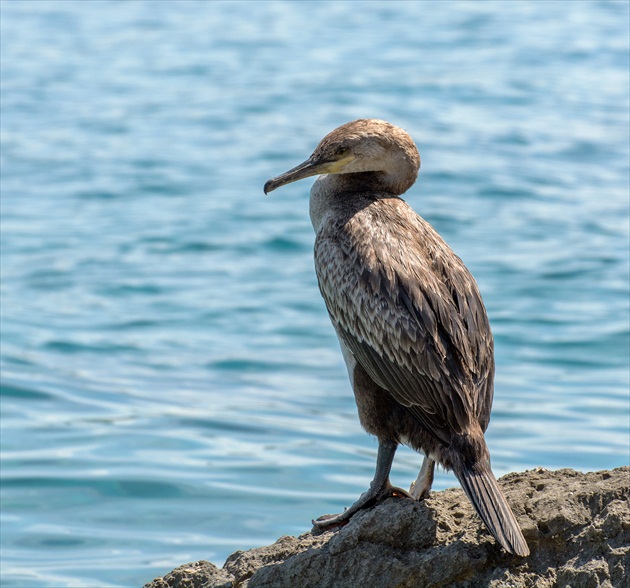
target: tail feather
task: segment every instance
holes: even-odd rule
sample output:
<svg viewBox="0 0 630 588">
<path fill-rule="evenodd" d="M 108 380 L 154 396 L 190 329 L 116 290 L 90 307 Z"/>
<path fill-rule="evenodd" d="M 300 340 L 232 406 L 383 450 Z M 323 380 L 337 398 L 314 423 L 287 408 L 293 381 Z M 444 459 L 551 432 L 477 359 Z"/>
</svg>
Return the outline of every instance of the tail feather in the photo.
<svg viewBox="0 0 630 588">
<path fill-rule="evenodd" d="M 456 468 L 455 473 L 472 504 L 485 525 L 499 543 L 509 552 L 521 556 L 529 555 L 529 549 L 514 515 L 503 494 L 489 466 L 477 464 L 473 466 L 465 465 L 461 468 Z"/>
</svg>

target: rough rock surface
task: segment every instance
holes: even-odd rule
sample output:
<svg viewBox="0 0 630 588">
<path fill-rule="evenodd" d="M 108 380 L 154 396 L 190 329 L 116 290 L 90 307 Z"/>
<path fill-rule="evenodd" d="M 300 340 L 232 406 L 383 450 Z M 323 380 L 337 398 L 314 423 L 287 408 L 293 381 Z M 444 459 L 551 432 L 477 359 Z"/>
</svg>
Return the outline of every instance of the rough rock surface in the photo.
<svg viewBox="0 0 630 588">
<path fill-rule="evenodd" d="M 221 569 L 206 561 L 187 564 L 148 584 L 144 588 L 418 588 L 426 587 L 593 588 L 630 588 L 630 466 L 617 469 L 583 474 L 569 469 L 551 471 L 541 469 L 508 475 L 499 480 L 520 524 L 532 552 L 528 558 L 518 558 L 503 551 L 484 528 L 461 490 L 453 489 L 435 493 L 421 504 L 404 498 L 393 498 L 355 515 L 345 526 L 324 532 L 311 532 L 298 537 L 282 537 L 272 545 L 232 554 Z"/>
</svg>

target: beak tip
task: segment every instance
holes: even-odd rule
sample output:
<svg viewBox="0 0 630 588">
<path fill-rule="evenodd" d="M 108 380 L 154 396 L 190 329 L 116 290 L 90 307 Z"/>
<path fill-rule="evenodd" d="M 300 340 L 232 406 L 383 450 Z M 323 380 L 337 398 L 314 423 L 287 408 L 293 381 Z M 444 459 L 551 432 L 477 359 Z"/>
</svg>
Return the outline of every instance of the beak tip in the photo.
<svg viewBox="0 0 630 588">
<path fill-rule="evenodd" d="M 265 195 L 285 185 L 307 177 L 310 177 L 319 173 L 327 173 L 320 170 L 321 165 L 314 161 L 312 157 L 297 166 L 284 173 L 272 178 L 265 183 L 263 188 Z"/>
</svg>

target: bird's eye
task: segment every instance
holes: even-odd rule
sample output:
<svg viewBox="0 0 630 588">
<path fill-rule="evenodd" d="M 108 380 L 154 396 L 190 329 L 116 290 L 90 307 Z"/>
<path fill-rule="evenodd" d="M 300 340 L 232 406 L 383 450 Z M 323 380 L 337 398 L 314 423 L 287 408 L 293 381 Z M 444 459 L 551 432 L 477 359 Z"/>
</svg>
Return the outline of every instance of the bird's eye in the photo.
<svg viewBox="0 0 630 588">
<path fill-rule="evenodd" d="M 344 146 L 340 146 L 336 148 L 335 153 L 336 156 L 341 156 L 345 154 L 349 151 L 349 148 Z"/>
</svg>

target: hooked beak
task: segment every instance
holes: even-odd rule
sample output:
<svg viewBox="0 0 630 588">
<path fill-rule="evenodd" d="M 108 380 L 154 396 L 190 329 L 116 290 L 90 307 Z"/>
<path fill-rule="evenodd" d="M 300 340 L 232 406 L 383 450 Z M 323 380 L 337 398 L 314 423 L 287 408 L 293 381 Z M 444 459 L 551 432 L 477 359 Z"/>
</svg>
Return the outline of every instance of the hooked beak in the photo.
<svg viewBox="0 0 630 588">
<path fill-rule="evenodd" d="M 308 177 L 322 173 L 327 173 L 323 170 L 329 162 L 318 163 L 312 156 L 309 159 L 284 173 L 267 181 L 264 186 L 264 193 L 266 194 L 282 186 Z"/>
<path fill-rule="evenodd" d="M 266 194 L 284 185 L 309 177 L 316 175 L 334 173 L 340 173 L 343 168 L 352 158 L 345 158 L 341 160 L 324 161 L 318 160 L 313 156 L 297 166 L 282 174 L 267 181 L 264 186 L 264 193 Z"/>
</svg>

